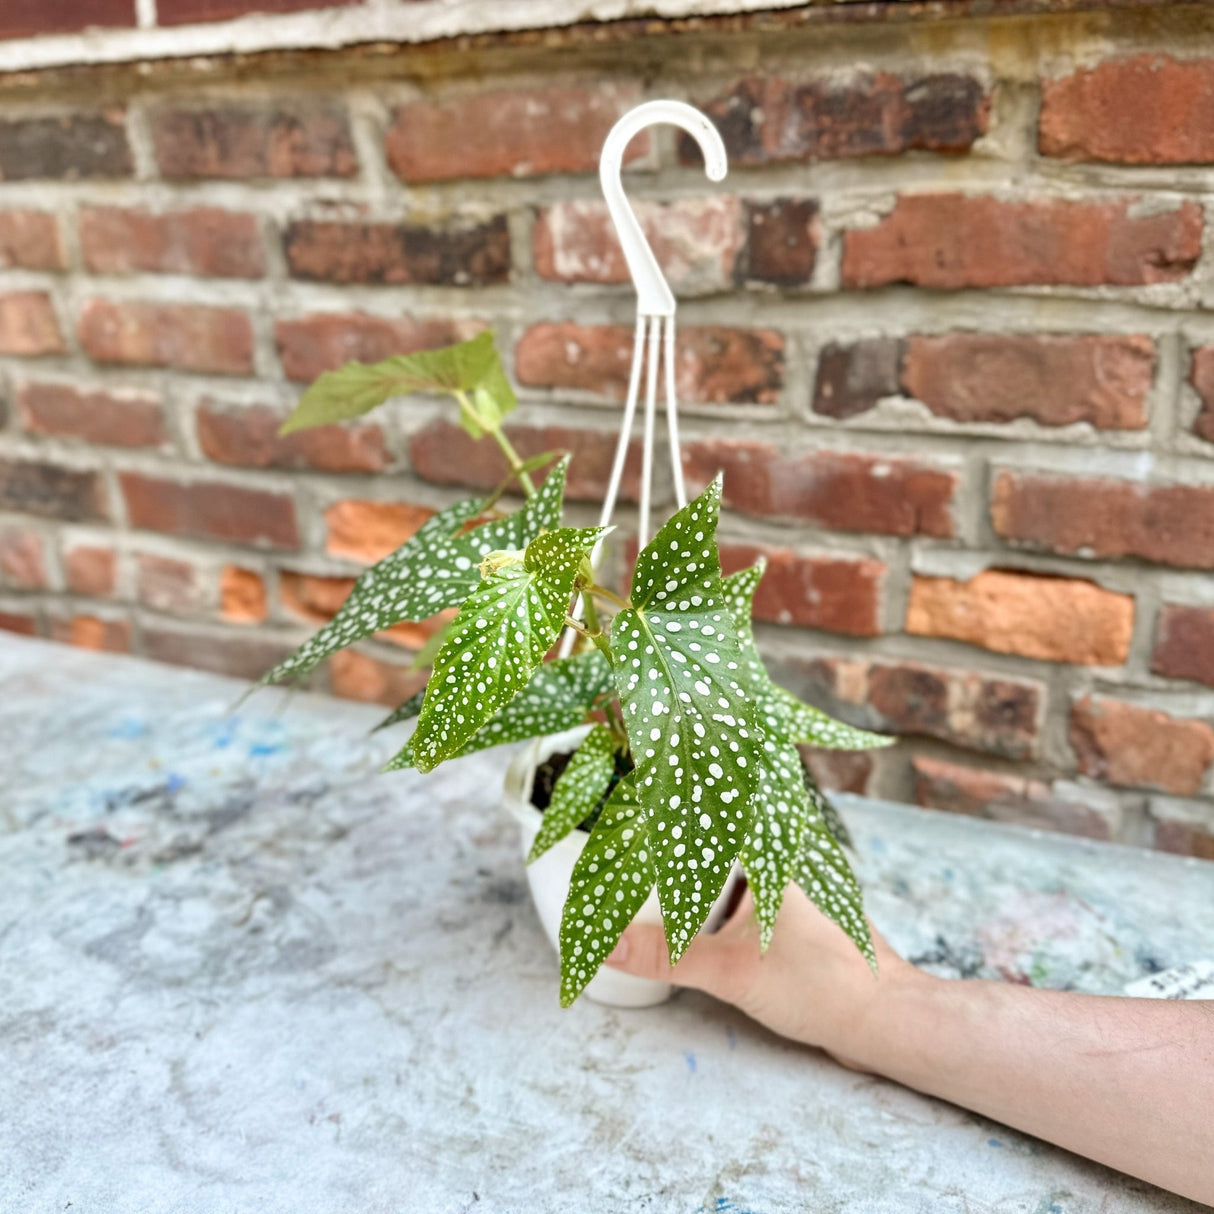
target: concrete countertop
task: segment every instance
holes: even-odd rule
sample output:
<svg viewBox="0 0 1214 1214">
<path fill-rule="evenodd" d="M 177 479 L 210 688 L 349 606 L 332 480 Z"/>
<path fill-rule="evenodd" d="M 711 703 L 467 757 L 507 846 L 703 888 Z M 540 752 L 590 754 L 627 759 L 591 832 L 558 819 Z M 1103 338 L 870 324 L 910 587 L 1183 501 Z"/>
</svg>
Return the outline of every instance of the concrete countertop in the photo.
<svg viewBox="0 0 1214 1214">
<path fill-rule="evenodd" d="M 1171 1212 L 1200 1208 L 960 1110 L 838 1067 L 815 1053 L 783 1043 L 729 1010 L 693 993 L 642 1013 L 557 1004 L 557 964 L 529 902 L 514 826 L 496 804 L 506 757 L 491 750 L 425 776 L 375 773 L 401 736 L 367 735 L 382 710 L 313 696 L 262 693 L 230 713 L 244 685 L 211 675 L 8 637 L 0 639 L 0 1101 L 5 1123 L 0 1209 L 24 1212 L 376 1214 L 381 1211 L 625 1211 L 976 1211 L 1036 1214 Z M 857 837 L 871 916 L 899 950 L 940 973 L 993 976 L 1095 992 L 1116 992 L 1143 974 L 1214 953 L 1214 865 L 851 798 L 838 799 Z"/>
</svg>

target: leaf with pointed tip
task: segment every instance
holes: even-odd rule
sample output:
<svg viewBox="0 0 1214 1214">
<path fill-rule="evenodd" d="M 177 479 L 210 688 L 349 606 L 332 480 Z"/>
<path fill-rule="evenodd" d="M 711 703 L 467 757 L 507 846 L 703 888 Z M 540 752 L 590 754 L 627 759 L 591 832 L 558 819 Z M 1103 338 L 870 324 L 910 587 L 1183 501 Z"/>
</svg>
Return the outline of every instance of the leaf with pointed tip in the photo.
<svg viewBox="0 0 1214 1214">
<path fill-rule="evenodd" d="M 788 706 L 791 712 L 790 733 L 791 740 L 827 749 L 850 750 L 862 750 L 886 747 L 894 744 L 897 740 L 894 736 L 875 733 L 832 718 L 824 712 L 803 702 L 791 692 L 777 686 L 774 691 Z"/>
<path fill-rule="evenodd" d="M 610 627 L 617 685 L 635 764 L 637 792 L 651 817 L 651 833 L 668 948 L 673 964 L 695 936 L 723 885 L 749 828 L 751 798 L 762 760 L 762 736 L 740 683 L 743 656 L 732 619 L 724 603 L 715 535 L 722 487 L 718 476 L 699 497 L 672 517 L 638 556 L 629 609 L 618 612 Z"/>
<path fill-rule="evenodd" d="M 598 806 L 609 786 L 615 770 L 616 742 L 610 731 L 602 725 L 596 725 L 581 743 L 554 785 L 549 805 L 543 812 L 541 825 L 526 861 L 531 863 L 588 818 Z"/>
<path fill-rule="evenodd" d="M 480 728 L 453 758 L 494 746 L 567 730 L 583 723 L 596 702 L 614 687 L 612 670 L 601 650 L 593 649 L 577 655 L 544 663 L 536 670 L 526 688 Z M 414 767 L 409 742 L 384 768 L 386 772 Z"/>
<path fill-rule="evenodd" d="M 441 348 L 390 357 L 376 364 L 352 362 L 336 370 L 322 374 L 304 393 L 296 408 L 278 431 L 284 435 L 301 429 L 352 419 L 370 411 L 390 398 L 415 392 L 483 393 L 482 405 L 490 401 L 494 420 L 499 421 L 515 407 L 516 399 L 502 368 L 492 331 L 485 331 L 470 340 Z"/>
<path fill-rule="evenodd" d="M 424 699 L 425 691 L 424 687 L 403 702 L 390 714 L 375 726 L 372 732 L 376 732 L 396 724 L 410 720 L 416 717 L 420 711 Z"/>
<path fill-rule="evenodd" d="M 481 513 L 480 503 L 468 498 L 431 517 L 409 541 L 361 574 L 336 616 L 262 678 L 260 685 L 301 678 L 326 657 L 399 622 L 425 620 L 440 610 L 461 604 L 480 584 L 479 563 L 490 551 L 523 547 L 543 531 L 559 525 L 567 465 L 567 459 L 556 466 L 537 492 L 516 513 L 465 532 L 464 528 Z"/>
<path fill-rule="evenodd" d="M 573 870 L 559 934 L 561 965 L 561 1005 L 568 1008 L 590 981 L 648 897 L 656 877 L 649 816 L 639 801 L 631 775 L 618 783 L 594 827 Z"/>
<path fill-rule="evenodd" d="M 518 558 L 505 561 L 486 577 L 461 606 L 447 641 L 436 657 L 410 750 L 415 765 L 424 772 L 458 753 L 471 737 L 508 702 L 522 691 L 565 625 L 577 570 L 605 528 L 583 528 L 545 532 L 530 542 Z"/>
<path fill-rule="evenodd" d="M 826 827 L 841 845 L 854 851 L 854 842 L 849 829 L 836 805 L 819 789 L 806 768 L 805 777 L 810 787 L 810 796 L 817 794 L 819 807 Z"/>
</svg>

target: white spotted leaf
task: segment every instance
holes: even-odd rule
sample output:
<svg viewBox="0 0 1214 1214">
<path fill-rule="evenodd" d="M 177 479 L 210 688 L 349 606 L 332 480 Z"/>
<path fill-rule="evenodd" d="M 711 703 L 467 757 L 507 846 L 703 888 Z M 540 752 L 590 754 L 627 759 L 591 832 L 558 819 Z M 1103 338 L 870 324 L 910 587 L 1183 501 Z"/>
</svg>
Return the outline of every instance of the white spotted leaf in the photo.
<svg viewBox="0 0 1214 1214">
<path fill-rule="evenodd" d="M 567 766 L 555 783 L 549 805 L 543 812 L 541 825 L 527 859 L 531 863 L 590 816 L 606 793 L 615 772 L 616 740 L 610 731 L 602 725 L 595 725 L 573 754 Z"/>
<path fill-rule="evenodd" d="M 565 1008 L 575 1000 L 605 960 L 652 890 L 656 873 L 647 811 L 641 804 L 630 776 L 618 783 L 598 819 L 573 870 L 559 934 L 561 966 L 560 1001 Z"/>
<path fill-rule="evenodd" d="M 533 672 L 558 638 L 565 623 L 578 570 L 604 528 L 547 531 L 533 539 L 522 552 L 488 553 L 490 570 L 461 606 L 445 644 L 437 655 L 410 748 L 414 764 L 424 772 L 458 753 L 476 732 L 529 684 Z"/>
<path fill-rule="evenodd" d="M 897 739 L 890 735 L 880 734 L 859 728 L 833 718 L 821 710 L 805 703 L 784 688 L 775 686 L 775 694 L 787 704 L 791 712 L 790 731 L 791 740 L 827 749 L 854 750 L 876 749 L 893 745 Z"/>
<path fill-rule="evenodd" d="M 612 621 L 611 638 L 617 685 L 634 761 L 637 792 L 650 816 L 652 842 L 669 955 L 676 962 L 701 927 L 745 839 L 749 825 L 751 800 L 762 759 L 762 736 L 740 682 L 743 656 L 732 618 L 724 603 L 715 535 L 722 485 L 717 477 L 700 496 L 672 517 L 638 556 L 628 610 L 621 610 Z"/>
<path fill-rule="evenodd" d="M 425 696 L 425 688 L 423 687 L 403 702 L 390 714 L 375 726 L 372 732 L 376 732 L 396 724 L 411 720 L 417 716 L 420 711 Z"/>
</svg>

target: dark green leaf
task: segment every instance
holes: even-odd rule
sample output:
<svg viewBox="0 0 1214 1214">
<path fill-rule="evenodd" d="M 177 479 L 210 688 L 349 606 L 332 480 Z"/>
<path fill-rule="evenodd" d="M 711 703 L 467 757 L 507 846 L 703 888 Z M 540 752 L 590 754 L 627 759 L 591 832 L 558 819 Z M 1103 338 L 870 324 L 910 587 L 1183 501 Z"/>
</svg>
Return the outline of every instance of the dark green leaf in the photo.
<svg viewBox="0 0 1214 1214">
<path fill-rule="evenodd" d="M 849 829 L 835 804 L 819 789 L 808 772 L 804 773 L 812 787 L 809 791 L 812 799 L 813 794 L 817 793 L 819 806 L 825 825 L 837 841 L 844 847 L 854 849 L 854 843 Z"/>
<path fill-rule="evenodd" d="M 834 719 L 824 712 L 799 700 L 795 695 L 783 688 L 775 687 L 774 691 L 789 707 L 791 715 L 789 728 L 791 740 L 823 748 L 845 750 L 861 750 L 888 747 L 898 740 L 893 736 L 874 733 Z"/>
<path fill-rule="evenodd" d="M 416 717 L 420 711 L 424 699 L 425 691 L 424 687 L 402 703 L 390 714 L 374 727 L 373 733 L 396 724 L 410 720 Z"/>
<path fill-rule="evenodd" d="M 588 818 L 606 793 L 615 770 L 616 741 L 610 731 L 602 725 L 595 725 L 572 756 L 567 766 L 556 781 L 548 807 L 543 812 L 542 823 L 527 859 L 529 864 Z"/>
</svg>

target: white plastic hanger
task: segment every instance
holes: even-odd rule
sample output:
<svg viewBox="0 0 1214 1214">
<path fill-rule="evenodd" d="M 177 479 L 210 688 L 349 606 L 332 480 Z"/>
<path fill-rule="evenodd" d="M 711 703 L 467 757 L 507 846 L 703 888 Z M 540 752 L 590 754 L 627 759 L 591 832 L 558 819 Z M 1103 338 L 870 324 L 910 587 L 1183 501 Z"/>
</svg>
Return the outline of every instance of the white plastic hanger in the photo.
<svg viewBox="0 0 1214 1214">
<path fill-rule="evenodd" d="M 659 365 L 664 364 L 664 389 L 674 493 L 679 508 L 687 503 L 678 433 L 675 381 L 675 299 L 622 187 L 621 172 L 625 147 L 638 132 L 651 125 L 665 122 L 679 127 L 696 139 L 703 155 L 707 177 L 715 183 L 726 178 L 728 157 L 719 131 L 705 115 L 688 104 L 674 100 L 656 100 L 640 104 L 618 120 L 606 138 L 600 160 L 600 182 L 638 298 L 632 362 L 619 439 L 599 523 L 608 526 L 616 504 L 638 401 L 642 368 L 646 370 L 646 395 L 637 537 L 642 548 L 650 538 L 654 435 Z M 560 657 L 569 655 L 576 635 L 570 628 L 561 642 Z M 572 612 L 576 620 L 581 618 L 581 599 Z"/>
</svg>

